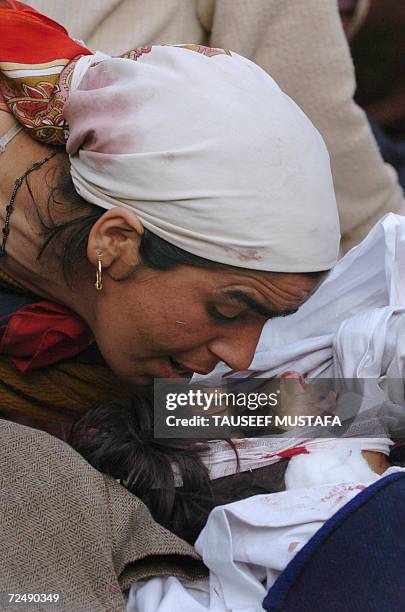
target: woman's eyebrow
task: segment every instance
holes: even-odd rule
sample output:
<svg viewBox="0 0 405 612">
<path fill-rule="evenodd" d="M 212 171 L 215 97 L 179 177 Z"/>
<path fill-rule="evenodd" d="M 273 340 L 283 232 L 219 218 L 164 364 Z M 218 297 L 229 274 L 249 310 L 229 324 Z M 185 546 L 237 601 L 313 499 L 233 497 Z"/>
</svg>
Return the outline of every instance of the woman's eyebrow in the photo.
<svg viewBox="0 0 405 612">
<path fill-rule="evenodd" d="M 298 309 L 285 310 L 281 311 L 277 311 L 270 308 L 265 307 L 250 296 L 242 291 L 235 290 L 233 291 L 227 291 L 223 293 L 223 295 L 237 301 L 242 304 L 247 306 L 256 313 L 267 318 L 272 318 L 294 314 Z"/>
</svg>

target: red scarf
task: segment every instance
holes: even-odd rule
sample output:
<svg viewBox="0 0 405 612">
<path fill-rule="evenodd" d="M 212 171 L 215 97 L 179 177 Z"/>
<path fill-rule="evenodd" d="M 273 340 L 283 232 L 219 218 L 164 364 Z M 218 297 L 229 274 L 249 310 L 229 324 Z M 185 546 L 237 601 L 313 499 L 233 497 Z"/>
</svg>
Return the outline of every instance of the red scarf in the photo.
<svg viewBox="0 0 405 612">
<path fill-rule="evenodd" d="M 91 331 L 80 317 L 63 306 L 49 302 L 41 301 L 20 308 L 10 317 L 0 340 L 0 354 L 10 357 L 15 366 L 23 373 L 36 369 L 48 366 L 62 360 L 74 357 L 87 348 L 93 339 Z"/>
</svg>

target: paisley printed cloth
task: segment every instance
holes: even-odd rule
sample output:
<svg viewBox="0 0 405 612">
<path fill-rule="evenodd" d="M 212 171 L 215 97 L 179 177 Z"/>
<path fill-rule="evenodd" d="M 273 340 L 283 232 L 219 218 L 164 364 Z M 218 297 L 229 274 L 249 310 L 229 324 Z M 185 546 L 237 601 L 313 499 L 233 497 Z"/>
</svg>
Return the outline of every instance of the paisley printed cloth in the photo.
<svg viewBox="0 0 405 612">
<path fill-rule="evenodd" d="M 0 110 L 8 110 L 26 128 L 32 130 L 32 135 L 36 140 L 53 145 L 65 145 L 68 135 L 67 126 L 63 112 L 64 106 L 70 93 L 72 74 L 77 61 L 82 55 L 92 55 L 91 51 L 69 36 L 65 28 L 56 22 L 21 2 L 10 0 L 0 0 Z M 199 45 L 189 44 L 183 47 L 210 57 L 220 54 L 229 54 L 229 51 Z M 151 46 L 144 46 L 129 51 L 121 56 L 136 61 L 140 56 L 151 51 Z"/>
<path fill-rule="evenodd" d="M 75 62 L 80 56 L 91 54 L 89 50 L 69 37 L 64 27 L 20 2 L 0 2 L 0 93 L 4 101 L 0 108 L 6 106 L 18 121 L 31 131 L 34 138 L 48 144 L 65 145 L 65 120 L 63 114 L 64 105 L 69 93 L 69 85 Z"/>
</svg>

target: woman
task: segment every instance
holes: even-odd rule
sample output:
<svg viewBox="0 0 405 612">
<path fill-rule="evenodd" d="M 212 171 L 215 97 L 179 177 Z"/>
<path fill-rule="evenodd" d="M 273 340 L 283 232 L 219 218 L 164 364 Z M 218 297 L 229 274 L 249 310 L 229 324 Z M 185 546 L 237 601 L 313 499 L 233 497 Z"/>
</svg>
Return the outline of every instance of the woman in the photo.
<svg viewBox="0 0 405 612">
<path fill-rule="evenodd" d="M 1 157 L 4 238 L 1 268 L 8 295 L 17 284 L 27 301 L 42 303 L 9 317 L 0 350 L 23 371 L 37 369 L 40 389 L 44 372 L 79 361 L 90 373 L 105 363 L 118 377 L 136 386 L 150 385 L 155 377 L 190 377 L 193 372 L 208 373 L 221 360 L 237 371 L 249 366 L 265 319 L 296 310 L 311 294 L 336 260 L 339 240 L 338 221 L 327 152 L 319 134 L 292 101 L 282 93 L 272 79 L 251 62 L 232 53 L 195 46 L 141 48 L 120 59 L 90 52 L 69 38 L 63 28 L 21 4 L 13 3 L 18 9 L 1 8 L 2 71 L 1 88 L 7 107 L 27 129 L 13 136 Z M 27 390 L 40 418 L 49 422 L 49 390 L 35 398 L 35 375 Z M 2 377 L 8 389 L 18 390 L 26 382 L 7 367 Z M 86 408 L 105 398 L 115 385 L 110 377 L 109 384 L 84 402 Z M 3 413 L 16 419 L 14 398 L 2 397 Z M 13 116 L 2 112 L 1 134 L 13 127 Z M 65 369 L 57 387 L 68 385 L 74 373 Z M 67 135 L 67 154 L 49 145 L 62 144 Z M 61 398 L 58 418 L 69 412 Z M 101 354 L 86 350 L 94 339 Z M 34 319 L 40 330 L 30 330 Z M 50 43 L 42 49 L 44 35 Z"/>
<path fill-rule="evenodd" d="M 91 55 L 55 24 L 13 3 L 18 9 L 0 10 L 2 90 L 7 107 L 43 145 L 16 129 L 7 112 L 2 117 L 3 151 L 1 155 L 1 198 L 4 203 L 1 271 L 6 318 L 2 338 L 2 409 L 10 416 L 32 422 L 33 405 L 42 424 L 49 424 L 51 410 L 65 420 L 106 396 L 124 393 L 111 376 L 100 389 L 109 368 L 134 385 L 149 385 L 155 376 L 190 376 L 193 371 L 209 372 L 220 359 L 235 369 L 248 367 L 265 319 L 296 309 L 306 300 L 336 259 L 339 233 L 327 152 L 317 132 L 297 108 L 259 68 L 235 55 L 202 48 L 146 48 L 119 59 Z M 141 502 L 114 481 L 98 473 L 56 438 L 2 421 L 0 427 L 2 555 L 1 592 L 22 592 L 29 586 L 36 593 L 61 592 L 61 610 L 122 610 L 122 591 L 139 578 L 168 574 L 190 579 L 203 575 L 192 548 L 154 523 Z M 66 130 L 69 159 L 61 149 L 54 155 L 53 144 L 62 144 Z M 29 51 L 19 48 L 18 41 L 23 39 Z M 68 399 L 61 394 L 69 384 Z"/>
</svg>

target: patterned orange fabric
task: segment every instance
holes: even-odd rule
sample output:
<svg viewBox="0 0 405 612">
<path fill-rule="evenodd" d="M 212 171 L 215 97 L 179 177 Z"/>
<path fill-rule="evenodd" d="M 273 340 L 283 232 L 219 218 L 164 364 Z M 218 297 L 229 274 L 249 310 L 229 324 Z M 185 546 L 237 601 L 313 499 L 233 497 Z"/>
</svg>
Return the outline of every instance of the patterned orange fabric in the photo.
<svg viewBox="0 0 405 612">
<path fill-rule="evenodd" d="M 66 125 L 63 114 L 64 103 L 69 93 L 69 85 L 75 62 L 80 56 L 92 53 L 70 37 L 64 27 L 20 2 L 0 2 L 0 93 L 9 110 L 20 123 L 32 131 L 35 139 L 49 144 L 64 145 Z"/>
</svg>

